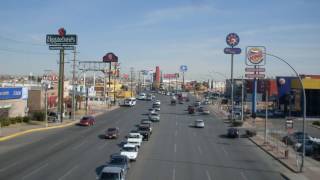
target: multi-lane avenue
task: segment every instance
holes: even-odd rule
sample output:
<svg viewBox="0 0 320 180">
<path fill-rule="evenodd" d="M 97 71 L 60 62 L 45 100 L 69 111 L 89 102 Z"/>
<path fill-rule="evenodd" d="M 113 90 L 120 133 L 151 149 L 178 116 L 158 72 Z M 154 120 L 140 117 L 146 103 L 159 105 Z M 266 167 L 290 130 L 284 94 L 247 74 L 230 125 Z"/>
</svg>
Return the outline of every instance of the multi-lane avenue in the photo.
<svg viewBox="0 0 320 180">
<path fill-rule="evenodd" d="M 161 100 L 161 121 L 154 124 L 153 133 L 149 141 L 145 141 L 140 149 L 137 161 L 132 163 L 126 178 L 130 180 L 207 180 L 226 179 L 230 180 L 283 179 L 280 172 L 284 169 L 279 163 L 271 158 L 246 138 L 229 139 L 224 136 L 228 125 L 211 115 L 207 116 L 199 115 L 189 115 L 186 111 L 187 104 L 170 105 L 170 97 L 157 94 L 157 98 Z M 146 114 L 151 106 L 151 101 L 138 101 L 135 107 L 122 107 L 97 117 L 96 124 L 90 127 L 73 126 L 66 128 L 34 133 L 0 143 L 0 179 L 6 180 L 17 179 L 33 180 L 48 179 L 60 180 L 75 179 L 82 179 L 87 180 L 96 178 L 111 154 L 119 152 L 121 144 L 128 132 L 135 129 L 142 119 L 147 118 Z M 120 127 L 120 138 L 114 140 L 107 140 L 102 137 L 107 127 Z M 189 125 L 197 118 L 203 119 L 205 123 L 205 128 L 201 129 L 194 128 Z"/>
</svg>

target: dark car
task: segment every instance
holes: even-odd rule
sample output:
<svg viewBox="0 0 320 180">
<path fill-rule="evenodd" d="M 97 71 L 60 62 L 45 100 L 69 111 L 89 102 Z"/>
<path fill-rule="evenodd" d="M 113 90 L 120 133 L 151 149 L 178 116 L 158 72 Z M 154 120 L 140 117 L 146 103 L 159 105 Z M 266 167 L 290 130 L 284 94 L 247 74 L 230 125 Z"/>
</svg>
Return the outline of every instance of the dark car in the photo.
<svg viewBox="0 0 320 180">
<path fill-rule="evenodd" d="M 55 112 L 48 112 L 48 122 L 56 122 L 58 119 L 58 114 Z"/>
<path fill-rule="evenodd" d="M 203 112 L 204 108 L 205 107 L 201 106 L 197 108 L 198 113 L 199 112 Z"/>
<path fill-rule="evenodd" d="M 284 136 L 282 139 L 282 140 L 285 144 L 292 145 L 296 144 L 297 143 L 302 143 L 303 139 L 303 132 L 297 131 L 299 132 L 294 132 L 294 133 L 287 136 Z M 310 140 L 310 136 L 306 133 L 305 136 L 305 140 L 307 140 L 305 141 Z"/>
<path fill-rule="evenodd" d="M 129 158 L 128 160 L 127 156 L 122 155 L 118 154 L 114 154 L 110 156 L 110 161 L 107 165 L 107 166 L 118 167 L 119 167 L 124 170 L 128 170 L 130 166 L 129 163 Z"/>
<path fill-rule="evenodd" d="M 310 140 L 306 140 L 305 143 L 305 155 L 308 156 L 309 156 L 313 155 L 314 145 L 313 146 L 314 142 Z M 302 152 L 303 150 L 303 146 L 302 144 L 304 143 L 300 143 L 298 144 L 300 145 L 296 144 L 296 147 L 295 147 L 298 152 Z"/>
<path fill-rule="evenodd" d="M 239 136 L 239 129 L 235 128 L 229 128 L 227 131 L 227 137 L 232 138 L 238 138 Z"/>
<path fill-rule="evenodd" d="M 119 137 L 120 133 L 119 128 L 115 127 L 116 128 L 108 128 L 106 132 L 105 133 L 105 138 L 108 139 L 115 139 Z"/>
<path fill-rule="evenodd" d="M 194 114 L 195 112 L 195 107 L 193 106 L 188 106 L 188 113 L 190 114 Z"/>
<path fill-rule="evenodd" d="M 138 130 L 138 131 L 142 136 L 143 134 L 143 140 L 147 140 L 147 142 L 150 137 L 152 132 L 152 127 L 150 125 L 146 124 L 140 124 Z"/>
<path fill-rule="evenodd" d="M 92 116 L 86 116 L 82 117 L 79 123 L 79 125 L 84 126 L 90 126 L 94 125 L 95 122 L 95 118 Z"/>
</svg>

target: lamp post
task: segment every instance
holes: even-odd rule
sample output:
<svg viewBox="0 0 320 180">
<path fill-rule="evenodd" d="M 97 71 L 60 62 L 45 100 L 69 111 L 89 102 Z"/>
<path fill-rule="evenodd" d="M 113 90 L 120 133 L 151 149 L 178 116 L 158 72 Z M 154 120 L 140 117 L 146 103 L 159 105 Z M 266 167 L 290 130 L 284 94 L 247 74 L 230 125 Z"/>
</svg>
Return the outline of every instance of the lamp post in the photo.
<svg viewBox="0 0 320 180">
<path fill-rule="evenodd" d="M 299 172 L 300 171 L 301 173 L 303 170 L 304 165 L 305 151 L 305 129 L 306 111 L 306 96 L 305 91 L 302 80 L 300 76 L 297 72 L 288 62 L 281 58 L 275 55 L 267 53 L 263 53 L 269 56 L 273 57 L 283 62 L 289 66 L 294 72 L 297 77 L 298 78 L 301 85 L 302 92 L 303 98 L 303 134 L 302 149 L 303 147 L 302 155 L 302 159 Z"/>
</svg>

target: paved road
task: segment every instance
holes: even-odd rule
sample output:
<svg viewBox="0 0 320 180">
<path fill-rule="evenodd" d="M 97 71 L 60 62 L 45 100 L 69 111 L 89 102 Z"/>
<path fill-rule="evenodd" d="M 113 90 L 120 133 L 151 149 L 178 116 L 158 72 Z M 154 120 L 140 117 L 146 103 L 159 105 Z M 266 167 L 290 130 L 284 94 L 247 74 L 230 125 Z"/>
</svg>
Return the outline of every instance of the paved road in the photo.
<svg viewBox="0 0 320 180">
<path fill-rule="evenodd" d="M 223 135 L 226 131 L 226 126 L 222 121 L 210 116 L 201 116 L 205 121 L 206 127 L 202 129 L 196 129 L 189 126 L 195 119 L 201 117 L 197 115 L 190 116 L 184 111 L 186 105 L 169 106 L 169 97 L 162 96 L 161 115 L 161 122 L 154 125 L 154 132 L 150 141 L 143 143 L 137 162 L 133 163 L 127 177 L 130 180 L 172 180 L 193 180 L 198 179 L 205 180 L 226 179 L 230 180 L 237 179 L 249 180 L 254 179 L 282 179 L 279 172 L 285 169 L 279 164 L 246 139 L 226 139 Z M 0 179 L 30 179 L 34 180 L 41 179 L 94 179 L 103 166 L 109 159 L 110 155 L 119 151 L 119 146 L 125 135 L 142 119 L 147 117 L 143 115 L 151 105 L 150 102 L 138 102 L 134 108 L 121 108 L 97 117 L 97 124 L 92 127 L 80 127 L 76 126 L 63 129 L 41 132 L 4 142 L 0 143 L 0 147 L 10 147 L 0 153 Z M 116 140 L 105 140 L 100 137 L 107 127 L 119 126 L 122 138 Z M 26 145 L 26 141 L 33 142 Z"/>
</svg>

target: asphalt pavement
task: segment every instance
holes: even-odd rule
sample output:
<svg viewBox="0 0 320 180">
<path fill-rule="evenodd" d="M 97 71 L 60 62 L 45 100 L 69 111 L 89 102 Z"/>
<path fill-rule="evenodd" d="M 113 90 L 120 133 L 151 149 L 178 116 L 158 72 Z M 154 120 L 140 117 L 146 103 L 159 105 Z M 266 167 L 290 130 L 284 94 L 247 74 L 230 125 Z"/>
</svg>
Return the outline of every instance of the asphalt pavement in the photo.
<svg viewBox="0 0 320 180">
<path fill-rule="evenodd" d="M 157 95 L 161 101 L 161 122 L 154 124 L 153 133 L 150 140 L 143 143 L 137 161 L 133 163 L 127 175 L 127 179 L 132 180 L 208 180 L 225 179 L 232 180 L 283 179 L 280 172 L 285 170 L 282 166 L 245 138 L 233 139 L 228 139 L 224 136 L 228 125 L 212 116 L 194 115 L 188 115 L 186 110 L 187 104 L 168 105 L 170 100 L 168 96 Z M 31 134 L 0 143 L 0 179 L 30 179 L 34 180 L 47 179 L 83 179 L 87 180 L 94 179 L 108 160 L 111 154 L 119 152 L 121 143 L 128 132 L 134 129 L 141 119 L 148 118 L 145 114 L 151 106 L 151 102 L 145 101 L 138 101 L 136 107 L 123 107 L 99 116 L 94 126 L 90 127 L 75 126 Z M 116 140 L 106 140 L 101 137 L 108 127 L 120 127 L 121 137 Z M 205 120 L 205 129 L 194 128 L 189 125 L 198 118 Z"/>
</svg>

